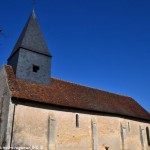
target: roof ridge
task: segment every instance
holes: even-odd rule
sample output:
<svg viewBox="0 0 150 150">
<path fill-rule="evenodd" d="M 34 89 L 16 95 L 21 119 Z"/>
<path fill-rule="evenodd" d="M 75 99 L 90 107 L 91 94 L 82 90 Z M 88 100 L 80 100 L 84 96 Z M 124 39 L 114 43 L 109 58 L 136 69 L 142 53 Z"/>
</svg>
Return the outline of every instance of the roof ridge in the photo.
<svg viewBox="0 0 150 150">
<path fill-rule="evenodd" d="M 78 83 L 73 82 L 62 79 L 56 78 L 57 77 L 52 77 L 52 79 L 58 80 L 64 82 L 65 82 L 79 86 L 85 87 L 91 89 L 104 92 L 111 94 L 113 94 L 119 96 L 126 97 L 131 99 L 135 101 L 132 97 L 125 95 L 123 95 L 116 93 L 111 92 L 104 90 L 93 87 L 92 87 Z"/>
</svg>

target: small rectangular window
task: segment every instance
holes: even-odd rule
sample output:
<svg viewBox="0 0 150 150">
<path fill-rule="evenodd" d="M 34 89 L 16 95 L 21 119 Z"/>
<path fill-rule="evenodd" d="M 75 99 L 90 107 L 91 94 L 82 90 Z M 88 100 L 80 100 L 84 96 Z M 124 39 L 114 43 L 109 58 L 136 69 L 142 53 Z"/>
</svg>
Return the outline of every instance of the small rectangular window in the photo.
<svg viewBox="0 0 150 150">
<path fill-rule="evenodd" d="M 148 146 L 150 146 L 150 134 L 149 129 L 150 128 L 146 127 L 146 132 L 147 138 Z"/>
<path fill-rule="evenodd" d="M 39 66 L 35 65 L 33 65 L 33 72 L 39 72 L 37 71 L 41 68 Z"/>
<path fill-rule="evenodd" d="M 76 114 L 76 126 L 78 129 L 79 125 L 79 116 L 80 115 Z"/>
</svg>

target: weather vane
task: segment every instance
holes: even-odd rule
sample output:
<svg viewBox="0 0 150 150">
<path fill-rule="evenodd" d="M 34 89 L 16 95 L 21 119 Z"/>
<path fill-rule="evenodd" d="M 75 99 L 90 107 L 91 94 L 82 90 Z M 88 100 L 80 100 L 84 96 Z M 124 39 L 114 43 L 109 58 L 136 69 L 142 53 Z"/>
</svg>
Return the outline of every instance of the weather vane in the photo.
<svg viewBox="0 0 150 150">
<path fill-rule="evenodd" d="M 33 0 L 32 2 L 33 8 L 34 9 L 37 3 L 37 0 Z"/>
</svg>

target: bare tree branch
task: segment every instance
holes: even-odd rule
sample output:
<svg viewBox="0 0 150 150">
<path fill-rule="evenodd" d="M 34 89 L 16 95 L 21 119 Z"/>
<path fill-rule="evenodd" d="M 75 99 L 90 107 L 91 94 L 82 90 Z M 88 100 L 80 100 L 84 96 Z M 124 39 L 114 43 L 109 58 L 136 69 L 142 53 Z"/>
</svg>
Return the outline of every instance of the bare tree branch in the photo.
<svg viewBox="0 0 150 150">
<path fill-rule="evenodd" d="M 7 37 L 3 29 L 0 27 L 0 36 Z"/>
</svg>

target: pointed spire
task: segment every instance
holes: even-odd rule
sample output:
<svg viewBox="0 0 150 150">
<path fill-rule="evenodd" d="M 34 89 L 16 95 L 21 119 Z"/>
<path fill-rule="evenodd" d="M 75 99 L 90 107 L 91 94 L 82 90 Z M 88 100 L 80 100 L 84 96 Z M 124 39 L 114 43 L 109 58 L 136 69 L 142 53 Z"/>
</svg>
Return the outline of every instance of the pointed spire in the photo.
<svg viewBox="0 0 150 150">
<path fill-rule="evenodd" d="M 36 17 L 34 9 L 32 11 L 32 15 L 35 20 L 36 18 Z"/>
<path fill-rule="evenodd" d="M 39 24 L 38 24 L 34 10 L 35 9 L 33 9 L 31 14 L 21 34 L 11 54 L 9 58 L 10 59 L 14 54 L 15 53 L 20 49 L 18 48 L 23 48 L 27 50 L 42 54 L 51 57 L 51 55 L 48 50 L 48 48 L 42 34 Z"/>
</svg>

